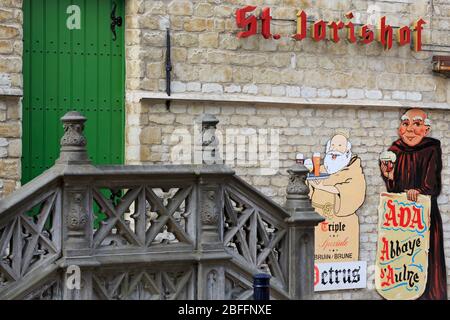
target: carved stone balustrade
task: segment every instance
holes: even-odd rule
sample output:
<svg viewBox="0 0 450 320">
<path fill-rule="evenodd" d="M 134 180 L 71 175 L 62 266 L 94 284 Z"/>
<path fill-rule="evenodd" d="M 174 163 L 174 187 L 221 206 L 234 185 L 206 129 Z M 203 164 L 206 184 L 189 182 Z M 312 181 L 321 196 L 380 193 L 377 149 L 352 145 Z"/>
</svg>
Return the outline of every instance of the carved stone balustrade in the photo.
<svg viewBox="0 0 450 320">
<path fill-rule="evenodd" d="M 303 169 L 292 169 L 286 209 L 277 204 L 235 175 L 233 171 L 222 164 L 133 166 L 118 165 L 95 166 L 90 163 L 86 149 L 87 141 L 83 134 L 85 118 L 77 112 L 70 112 L 62 118 L 65 132 L 61 142 L 60 158 L 54 166 L 0 202 L 0 299 L 251 299 L 253 294 L 253 275 L 259 273 L 271 274 L 271 299 L 294 299 L 311 298 L 314 225 L 320 220 L 311 208 L 304 184 Z M 202 118 L 202 152 L 217 160 L 216 118 L 207 115 Z"/>
</svg>

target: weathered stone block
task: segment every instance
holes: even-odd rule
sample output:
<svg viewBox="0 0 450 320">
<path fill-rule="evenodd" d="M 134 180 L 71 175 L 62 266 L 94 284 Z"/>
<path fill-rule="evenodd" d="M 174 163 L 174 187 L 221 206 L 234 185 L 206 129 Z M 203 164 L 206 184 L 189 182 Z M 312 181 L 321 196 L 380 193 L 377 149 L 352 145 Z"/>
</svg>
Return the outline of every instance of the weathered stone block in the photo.
<svg viewBox="0 0 450 320">
<path fill-rule="evenodd" d="M 9 145 L 7 149 L 7 153 L 9 157 L 14 158 L 20 158 L 22 155 L 22 141 L 19 139 L 14 139 L 9 142 Z"/>
<path fill-rule="evenodd" d="M 0 159 L 0 177 L 2 178 L 11 179 L 15 179 L 20 180 L 21 164 L 19 159 Z"/>
<path fill-rule="evenodd" d="M 152 126 L 146 126 L 148 127 L 143 128 L 140 133 L 140 137 L 139 137 L 142 144 L 149 144 L 147 145 L 160 144 L 161 142 L 161 128 L 156 127 Z"/>
<path fill-rule="evenodd" d="M 175 1 L 170 2 L 167 8 L 168 8 L 168 13 L 172 15 L 174 15 L 189 16 L 193 14 L 193 5 L 191 1 L 177 0 L 173 0 Z"/>
<path fill-rule="evenodd" d="M 186 20 L 184 24 L 184 30 L 188 32 L 201 32 L 207 30 L 208 22 L 208 20 L 204 18 L 191 18 L 187 20 Z"/>
<path fill-rule="evenodd" d="M 219 34 L 216 32 L 208 32 L 204 33 L 201 33 L 199 36 L 199 45 L 200 47 L 211 48 L 217 48 L 219 44 Z"/>
<path fill-rule="evenodd" d="M 20 137 L 21 133 L 21 127 L 19 123 L 10 122 L 12 123 L 7 122 L 9 123 L 0 123 L 0 137 L 5 137 L 16 138 Z"/>
<path fill-rule="evenodd" d="M 209 3 L 199 3 L 195 6 L 194 10 L 194 14 L 197 16 L 204 17 L 211 17 L 214 13 L 214 6 Z"/>
<path fill-rule="evenodd" d="M 0 39 L 12 39 L 17 37 L 20 36 L 21 33 L 19 28 L 15 26 L 5 25 L 0 25 Z"/>
<path fill-rule="evenodd" d="M 223 86 L 218 84 L 212 83 L 206 83 L 202 85 L 202 92 L 205 93 L 216 93 L 220 94 L 223 93 Z"/>
</svg>

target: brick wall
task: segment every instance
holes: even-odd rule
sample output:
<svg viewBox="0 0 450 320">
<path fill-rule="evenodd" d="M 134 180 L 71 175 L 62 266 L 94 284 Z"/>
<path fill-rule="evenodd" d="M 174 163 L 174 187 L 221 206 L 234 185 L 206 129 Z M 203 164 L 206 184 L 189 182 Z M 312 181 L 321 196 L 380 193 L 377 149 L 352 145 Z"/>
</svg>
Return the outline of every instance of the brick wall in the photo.
<svg viewBox="0 0 450 320">
<path fill-rule="evenodd" d="M 450 81 L 431 72 L 431 51 L 413 52 L 408 46 L 398 47 L 396 43 L 390 51 L 384 51 L 379 43 L 357 45 L 342 41 L 338 44 L 327 41 L 316 43 L 309 39 L 297 42 L 283 38 L 279 40 L 265 40 L 260 36 L 237 40 L 233 12 L 244 5 L 271 6 L 273 18 L 294 19 L 298 9 L 303 9 L 316 19 L 333 20 L 344 19 L 344 13 L 351 10 L 361 23 L 367 22 L 369 5 L 379 5 L 389 24 L 396 26 L 408 25 L 422 16 L 426 21 L 423 43 L 450 50 L 450 4 L 446 1 L 433 0 L 433 7 L 425 0 L 361 1 L 295 1 L 241 0 L 219 1 L 145 1 L 133 0 L 128 2 L 127 29 L 127 136 L 126 157 L 128 163 L 171 163 L 171 153 L 178 140 L 173 138 L 174 131 L 185 129 L 192 133 L 194 118 L 204 112 L 215 114 L 220 120 L 219 129 L 280 129 L 280 170 L 275 175 L 261 176 L 257 167 L 250 165 L 234 165 L 238 174 L 279 203 L 284 203 L 287 180 L 286 169 L 292 165 L 297 151 L 309 156 L 315 151 L 324 151 L 326 142 L 336 128 L 348 128 L 354 152 L 361 157 L 367 182 L 366 202 L 358 212 L 360 219 L 360 258 L 372 266 L 375 258 L 379 193 L 385 190 L 377 164 L 379 153 L 389 147 L 396 138 L 399 118 L 406 107 L 414 105 L 435 108 L 428 111 L 433 123 L 432 136 L 441 140 L 443 149 L 443 188 L 439 203 L 444 224 L 447 265 L 450 268 L 450 231 L 448 224 L 450 217 L 450 147 L 448 142 L 450 119 L 448 104 L 450 100 Z M 172 33 L 173 91 L 175 97 L 191 96 L 200 101 L 194 102 L 173 102 L 169 112 L 163 103 L 150 99 L 139 100 L 139 95 L 149 97 L 165 91 L 165 30 L 169 25 Z M 379 298 L 375 291 L 369 289 L 319 294 L 319 298 L 344 299 Z M 212 96 L 233 97 L 237 100 L 256 100 L 268 97 L 289 101 L 285 104 L 257 104 L 249 102 L 219 103 L 207 100 Z M 296 29 L 293 22 L 273 21 L 273 33 L 290 34 Z M 362 106 L 373 103 L 372 107 Z"/>
<path fill-rule="evenodd" d="M 21 101 L 20 97 L 22 93 L 22 11 L 22 0 L 2 0 L 0 4 L 0 197 L 10 193 L 19 185 L 21 171 L 20 167 L 21 147 Z"/>
</svg>

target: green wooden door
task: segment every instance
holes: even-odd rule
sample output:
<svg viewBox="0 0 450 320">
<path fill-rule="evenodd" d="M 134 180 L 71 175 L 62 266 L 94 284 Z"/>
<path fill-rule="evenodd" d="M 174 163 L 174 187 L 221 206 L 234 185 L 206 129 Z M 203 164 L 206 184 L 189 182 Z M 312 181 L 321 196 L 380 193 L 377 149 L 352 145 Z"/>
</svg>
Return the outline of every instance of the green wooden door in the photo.
<svg viewBox="0 0 450 320">
<path fill-rule="evenodd" d="M 77 110 L 88 118 L 85 131 L 88 142 L 88 150 L 94 164 L 122 164 L 124 157 L 124 80 L 125 76 L 124 55 L 124 24 L 116 29 L 116 39 L 111 29 L 111 13 L 116 6 L 115 15 L 124 18 L 124 0 L 23 0 L 24 24 L 24 59 L 23 138 L 22 183 L 26 183 L 53 165 L 59 154 L 59 142 L 63 132 L 60 119 L 67 111 Z"/>
</svg>

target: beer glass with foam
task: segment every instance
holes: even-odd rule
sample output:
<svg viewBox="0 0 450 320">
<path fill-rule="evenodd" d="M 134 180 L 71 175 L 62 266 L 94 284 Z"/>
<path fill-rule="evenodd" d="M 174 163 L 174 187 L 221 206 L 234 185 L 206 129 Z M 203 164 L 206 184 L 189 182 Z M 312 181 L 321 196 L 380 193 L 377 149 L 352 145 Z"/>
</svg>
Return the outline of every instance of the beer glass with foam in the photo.
<svg viewBox="0 0 450 320">
<path fill-rule="evenodd" d="M 387 166 L 386 170 L 388 173 L 392 171 L 394 169 L 394 165 L 396 161 L 396 155 L 394 152 L 390 151 L 384 151 L 380 156 L 380 161 L 381 161 Z"/>
<path fill-rule="evenodd" d="M 313 164 L 314 176 L 318 177 L 319 175 L 320 177 L 320 153 L 317 152 L 313 154 Z"/>
</svg>

